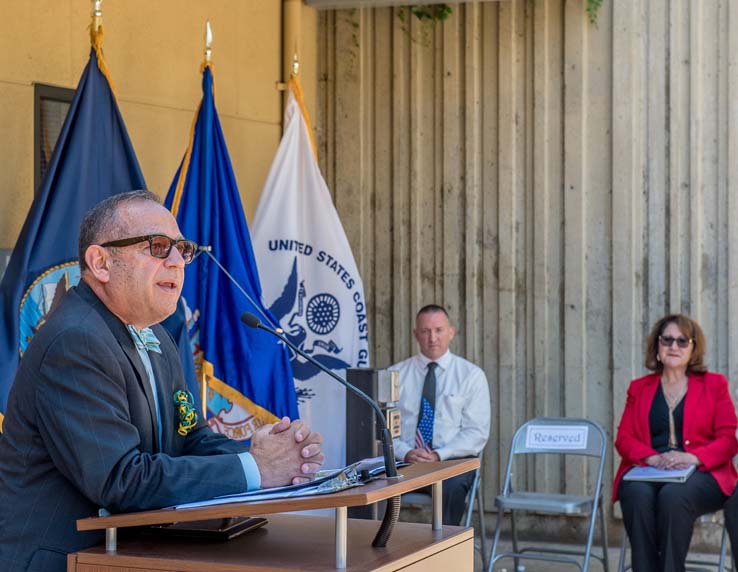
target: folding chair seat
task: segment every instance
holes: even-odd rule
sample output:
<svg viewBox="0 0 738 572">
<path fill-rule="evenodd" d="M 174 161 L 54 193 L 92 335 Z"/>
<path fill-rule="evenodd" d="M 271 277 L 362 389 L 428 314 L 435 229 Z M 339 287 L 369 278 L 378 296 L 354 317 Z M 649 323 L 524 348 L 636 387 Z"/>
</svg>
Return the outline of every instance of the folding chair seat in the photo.
<svg viewBox="0 0 738 572">
<path fill-rule="evenodd" d="M 727 531 L 724 523 L 724 519 L 721 519 L 721 540 L 720 549 L 717 561 L 694 557 L 688 557 L 686 561 L 686 570 L 689 572 L 725 572 L 732 571 L 732 565 L 728 553 Z M 632 569 L 631 564 L 626 564 L 626 553 L 630 546 L 628 534 L 624 531 L 620 551 L 618 572 L 626 572 Z M 713 523 L 715 514 L 712 513 L 701 516 L 697 522 L 708 523 Z"/>
<path fill-rule="evenodd" d="M 517 571 L 521 559 L 575 564 L 583 572 L 588 572 L 591 556 L 601 561 L 604 571 L 608 572 L 607 539 L 601 492 L 606 448 L 605 432 L 599 424 L 585 419 L 540 417 L 526 422 L 515 432 L 508 460 L 502 493 L 494 500 L 498 511 L 493 543 L 487 567 L 488 572 L 492 571 L 496 562 L 506 558 L 513 559 Z M 526 490 L 513 490 L 512 478 L 514 466 L 531 455 L 546 455 L 585 456 L 591 458 L 596 466 L 596 482 L 590 495 L 561 494 Z M 521 548 L 518 541 L 515 520 L 516 510 L 561 515 L 581 515 L 590 516 L 586 544 L 583 551 L 565 550 L 542 546 L 528 546 Z M 505 511 L 510 513 L 512 533 L 512 552 L 498 553 L 500 535 Z M 603 549 L 601 556 L 591 552 L 598 512 Z"/>
</svg>

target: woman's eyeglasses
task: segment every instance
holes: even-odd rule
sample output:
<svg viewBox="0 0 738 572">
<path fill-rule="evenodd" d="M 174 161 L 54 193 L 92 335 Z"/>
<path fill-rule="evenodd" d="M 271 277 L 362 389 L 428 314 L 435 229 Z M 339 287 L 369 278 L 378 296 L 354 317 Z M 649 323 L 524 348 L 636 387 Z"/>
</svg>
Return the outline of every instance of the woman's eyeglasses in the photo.
<svg viewBox="0 0 738 572">
<path fill-rule="evenodd" d="M 122 247 L 137 244 L 146 241 L 149 243 L 149 248 L 151 256 L 162 259 L 166 259 L 170 254 L 172 247 L 176 247 L 183 259 L 185 264 L 189 264 L 193 260 L 198 247 L 196 243 L 192 241 L 184 239 L 173 239 L 163 235 L 147 235 L 111 241 L 99 245 L 105 247 Z"/>
<path fill-rule="evenodd" d="M 666 347 L 671 347 L 675 341 L 677 346 L 683 349 L 688 347 L 693 341 L 693 339 L 682 337 L 663 336 L 659 336 L 659 342 L 661 346 Z"/>
</svg>

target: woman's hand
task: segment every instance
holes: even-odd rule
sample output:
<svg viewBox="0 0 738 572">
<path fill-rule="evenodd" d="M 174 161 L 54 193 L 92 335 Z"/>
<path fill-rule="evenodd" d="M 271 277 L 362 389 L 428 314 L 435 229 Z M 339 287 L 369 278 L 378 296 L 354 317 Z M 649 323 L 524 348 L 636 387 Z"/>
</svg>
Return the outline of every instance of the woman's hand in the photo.
<svg viewBox="0 0 738 572">
<path fill-rule="evenodd" d="M 673 470 L 684 469 L 691 465 L 699 466 L 701 463 L 698 457 L 691 453 L 675 451 L 669 451 L 662 454 L 652 455 L 643 459 L 644 463 L 650 466 L 663 470 Z"/>
<path fill-rule="evenodd" d="M 668 451 L 661 456 L 665 458 L 667 469 L 684 469 L 691 465 L 699 466 L 702 462 L 693 453 L 674 451 Z"/>
<path fill-rule="evenodd" d="M 663 454 L 656 454 L 645 458 L 643 460 L 645 464 L 662 470 L 667 468 L 667 462 Z"/>
</svg>

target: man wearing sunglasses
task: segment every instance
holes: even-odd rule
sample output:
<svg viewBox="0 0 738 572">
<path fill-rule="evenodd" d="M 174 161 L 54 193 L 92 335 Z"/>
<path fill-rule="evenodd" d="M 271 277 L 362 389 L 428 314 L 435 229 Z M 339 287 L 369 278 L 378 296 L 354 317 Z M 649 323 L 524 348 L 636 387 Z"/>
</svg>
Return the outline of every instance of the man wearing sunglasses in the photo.
<svg viewBox="0 0 738 572">
<path fill-rule="evenodd" d="M 96 515 L 101 507 L 112 512 L 139 511 L 306 480 L 322 465 L 321 438 L 300 421 L 283 420 L 254 434 L 249 453 L 244 445 L 212 432 L 204 421 L 195 419 L 192 399 L 188 399 L 176 345 L 159 323 L 175 311 L 184 279 L 184 266 L 193 259 L 198 246 L 183 238 L 172 214 L 149 192 L 139 191 L 113 196 L 90 210 L 81 226 L 79 244 L 81 283 L 70 290 L 31 342 L 22 359 L 11 391 L 0 446 L 0 571 L 41 570 L 45 572 L 66 570 L 66 554 L 101 542 L 99 532 L 76 532 L 75 521 L 80 518 Z"/>
</svg>

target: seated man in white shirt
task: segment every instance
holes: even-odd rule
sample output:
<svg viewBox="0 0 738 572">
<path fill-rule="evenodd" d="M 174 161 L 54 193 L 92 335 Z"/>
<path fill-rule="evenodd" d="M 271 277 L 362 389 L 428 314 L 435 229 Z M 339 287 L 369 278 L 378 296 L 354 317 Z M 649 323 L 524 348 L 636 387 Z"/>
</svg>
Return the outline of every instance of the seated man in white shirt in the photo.
<svg viewBox="0 0 738 572">
<path fill-rule="evenodd" d="M 474 364 L 452 353 L 448 349 L 455 333 L 445 309 L 437 305 L 427 305 L 420 309 L 416 317 L 415 336 L 421 353 L 388 368 L 400 372 L 400 387 L 401 435 L 394 443 L 396 457 L 407 462 L 431 462 L 479 455 L 488 439 L 490 424 L 490 403 L 488 383 L 484 372 Z M 473 471 L 447 480 L 443 482 L 443 524 L 458 525 L 464 512 L 465 500 L 473 479 Z"/>
</svg>

